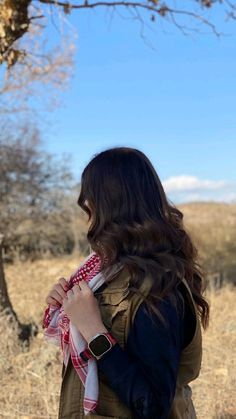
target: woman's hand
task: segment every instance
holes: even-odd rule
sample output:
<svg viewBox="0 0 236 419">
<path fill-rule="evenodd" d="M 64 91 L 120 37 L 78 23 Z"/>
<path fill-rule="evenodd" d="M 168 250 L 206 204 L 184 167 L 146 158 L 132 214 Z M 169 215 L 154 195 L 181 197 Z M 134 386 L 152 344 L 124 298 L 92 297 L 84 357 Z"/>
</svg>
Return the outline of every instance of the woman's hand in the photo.
<svg viewBox="0 0 236 419">
<path fill-rule="evenodd" d="M 66 295 L 63 299 L 63 308 L 70 320 L 77 328 L 84 337 L 86 341 L 89 341 L 92 337 L 98 333 L 103 333 L 108 331 L 103 324 L 97 300 L 94 295 L 92 291 L 86 282 L 83 280 L 78 283 L 80 284 L 75 284 L 72 289 L 69 290 Z"/>
<path fill-rule="evenodd" d="M 66 278 L 60 278 L 58 282 L 58 283 L 55 284 L 48 294 L 46 298 L 46 303 L 52 306 L 56 307 L 61 306 L 63 302 L 63 298 L 67 297 L 66 296 L 66 292 L 68 289 L 68 282 L 64 279 Z"/>
</svg>

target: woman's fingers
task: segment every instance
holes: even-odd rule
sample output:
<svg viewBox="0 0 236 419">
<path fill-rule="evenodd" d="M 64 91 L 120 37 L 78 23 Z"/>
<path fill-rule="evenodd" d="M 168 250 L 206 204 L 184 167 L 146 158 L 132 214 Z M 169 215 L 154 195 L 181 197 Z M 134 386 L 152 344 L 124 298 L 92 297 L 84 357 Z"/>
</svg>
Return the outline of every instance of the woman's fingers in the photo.
<svg viewBox="0 0 236 419">
<path fill-rule="evenodd" d="M 85 281 L 80 281 L 79 284 L 74 285 L 69 291 L 69 285 L 65 278 L 60 278 L 53 288 L 49 293 L 46 299 L 47 304 L 49 304 L 55 306 L 62 305 L 63 303 L 63 299 L 68 298 L 66 299 L 71 299 L 74 294 L 77 294 L 82 291 L 88 293 L 92 292 L 91 291 L 90 287 L 88 285 Z"/>
<path fill-rule="evenodd" d="M 66 295 L 69 300 L 74 294 L 73 290 L 71 289 L 69 290 L 68 291 Z"/>
<path fill-rule="evenodd" d="M 80 293 L 81 290 L 80 283 L 76 283 L 73 287 L 72 289 L 73 293 L 77 295 L 79 293 Z"/>
<path fill-rule="evenodd" d="M 57 292 L 61 297 L 62 299 L 66 297 L 66 293 L 62 285 L 60 284 L 62 283 L 58 283 L 54 285 L 53 290 L 57 291 Z"/>
<path fill-rule="evenodd" d="M 54 298 L 49 295 L 48 295 L 46 299 L 46 303 L 55 307 L 61 306 L 61 303 L 60 302 L 55 300 Z"/>
<path fill-rule="evenodd" d="M 46 303 L 51 305 L 54 306 L 62 305 L 63 301 L 63 299 L 67 297 L 66 291 L 68 290 L 69 286 L 69 285 L 65 278 L 60 278 L 57 283 L 53 286 L 52 290 L 51 290 L 46 298 Z"/>
<path fill-rule="evenodd" d="M 85 292 L 86 293 L 92 293 L 92 292 L 88 284 L 85 280 L 81 280 L 79 283 L 79 284 L 81 291 Z"/>
<path fill-rule="evenodd" d="M 66 281 L 66 279 L 62 277 L 63 278 L 60 278 L 58 282 L 59 282 L 59 283 L 63 288 L 66 292 L 67 291 L 69 287 L 68 281 Z"/>
<path fill-rule="evenodd" d="M 63 297 L 58 293 L 56 289 L 54 289 L 49 293 L 48 297 L 50 297 L 57 301 L 58 303 L 62 304 L 63 300 Z"/>
</svg>

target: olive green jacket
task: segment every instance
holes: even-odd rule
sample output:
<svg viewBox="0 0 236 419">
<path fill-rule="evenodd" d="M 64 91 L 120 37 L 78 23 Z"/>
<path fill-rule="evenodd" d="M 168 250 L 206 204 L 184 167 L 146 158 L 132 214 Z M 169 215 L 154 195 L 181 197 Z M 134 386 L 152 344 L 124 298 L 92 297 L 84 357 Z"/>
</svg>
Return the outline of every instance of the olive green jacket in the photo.
<svg viewBox="0 0 236 419">
<path fill-rule="evenodd" d="M 126 267 L 101 292 L 97 291 L 95 295 L 98 300 L 101 313 L 104 324 L 107 328 L 117 340 L 121 347 L 125 348 L 130 327 L 133 321 L 138 308 L 144 299 L 141 295 L 130 293 L 128 289 L 130 276 Z M 199 376 L 202 354 L 202 345 L 200 321 L 194 301 L 190 290 L 185 280 L 182 280 L 193 304 L 196 316 L 196 328 L 194 336 L 189 345 L 182 351 L 180 361 L 176 387 L 176 391 L 170 414 L 168 419 L 192 419 L 196 418 L 195 412 L 191 397 L 191 389 L 188 384 Z M 84 389 L 78 375 L 74 369 L 70 360 L 66 369 L 63 367 L 58 419 L 84 419 L 83 404 Z M 95 414 L 85 415 L 89 419 L 95 418 L 106 419 L 130 419 L 135 417 L 128 407 L 123 404 L 115 393 L 105 382 L 104 378 L 99 372 L 99 395 L 98 406 Z M 146 296 L 149 292 L 151 287 L 151 281 L 149 277 L 146 277 L 140 288 L 141 293 Z"/>
</svg>

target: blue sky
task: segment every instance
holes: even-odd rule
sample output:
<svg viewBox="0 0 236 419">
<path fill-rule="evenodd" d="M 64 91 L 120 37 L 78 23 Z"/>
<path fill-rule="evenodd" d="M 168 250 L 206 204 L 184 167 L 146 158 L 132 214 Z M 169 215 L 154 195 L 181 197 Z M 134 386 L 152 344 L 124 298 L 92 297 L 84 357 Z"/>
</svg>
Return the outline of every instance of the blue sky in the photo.
<svg viewBox="0 0 236 419">
<path fill-rule="evenodd" d="M 115 17 L 111 23 L 104 11 L 74 13 L 71 23 L 78 32 L 74 74 L 69 88 L 62 96 L 62 106 L 50 114 L 50 126 L 44 134 L 45 144 L 49 151 L 57 154 L 70 153 L 74 175 L 79 179 L 82 169 L 94 154 L 108 147 L 124 145 L 142 149 L 152 161 L 163 183 L 168 195 L 173 201 L 182 202 L 197 200 L 236 201 L 236 54 L 236 24 L 225 24 L 220 18 L 219 10 L 213 17 L 219 22 L 219 27 L 226 35 L 218 38 L 205 29 L 206 34 L 186 37 L 170 24 L 152 24 L 154 31 L 145 30 L 146 39 L 156 48 L 149 47 L 141 37 L 139 23 Z M 60 38 L 52 25 L 49 32 L 55 42 Z"/>
</svg>

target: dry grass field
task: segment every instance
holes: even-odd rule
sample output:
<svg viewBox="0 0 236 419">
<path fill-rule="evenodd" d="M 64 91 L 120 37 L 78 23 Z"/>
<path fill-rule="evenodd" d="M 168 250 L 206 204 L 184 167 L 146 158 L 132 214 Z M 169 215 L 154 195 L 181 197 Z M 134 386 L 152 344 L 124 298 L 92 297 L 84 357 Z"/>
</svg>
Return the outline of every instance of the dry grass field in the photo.
<svg viewBox="0 0 236 419">
<path fill-rule="evenodd" d="M 42 330 L 33 340 L 29 349 L 20 347 L 16 339 L 14 330 L 6 323 L 6 319 L 3 315 L 0 319 L 1 344 L 0 357 L 0 374 L 1 380 L 0 403 L 0 418 L 7 418 L 36 419 L 45 418 L 52 419 L 57 418 L 57 412 L 61 375 L 61 366 L 62 360 L 60 350 L 44 341 Z M 211 305 L 211 320 L 209 330 L 203 334 L 204 353 L 201 375 L 192 385 L 194 402 L 196 407 L 198 419 L 236 419 L 236 359 L 235 355 L 236 341 L 236 290 L 225 286 L 221 291 L 208 293 L 208 298 Z M 11 299 L 21 321 L 26 323 L 32 320 L 40 324 L 45 306 L 44 299 L 51 285 L 61 276 L 68 276 L 76 267 L 79 260 L 64 257 L 60 259 L 44 260 L 31 263 L 27 262 L 7 266 L 6 275 Z"/>
</svg>

